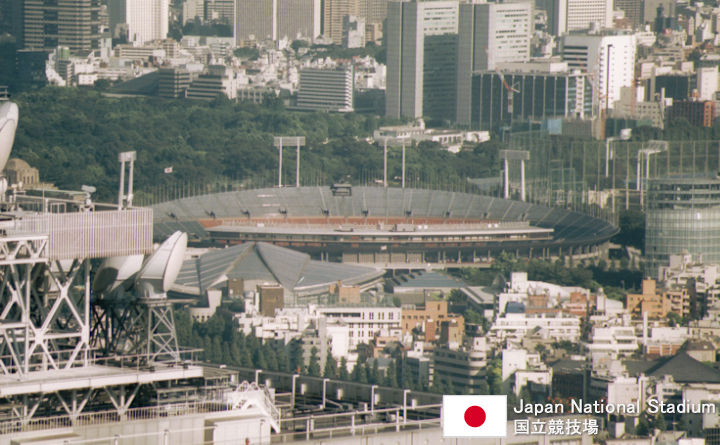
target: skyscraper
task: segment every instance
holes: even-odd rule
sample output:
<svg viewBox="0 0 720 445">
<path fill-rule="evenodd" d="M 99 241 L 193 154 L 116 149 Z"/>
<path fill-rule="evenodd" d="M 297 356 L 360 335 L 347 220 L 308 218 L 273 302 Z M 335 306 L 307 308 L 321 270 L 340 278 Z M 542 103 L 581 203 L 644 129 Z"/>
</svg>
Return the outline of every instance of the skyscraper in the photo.
<svg viewBox="0 0 720 445">
<path fill-rule="evenodd" d="M 136 45 L 142 45 L 152 40 L 165 39 L 167 36 L 169 24 L 169 0 L 108 0 L 108 11 L 111 30 L 115 33 L 115 28 L 119 25 L 127 25 L 128 41 Z"/>
<path fill-rule="evenodd" d="M 292 40 L 300 36 L 313 39 L 321 33 L 321 0 L 236 0 L 235 27 L 235 37 L 237 45 L 242 45 L 245 40 L 255 40 L 259 41 L 269 39 L 274 41 L 285 37 Z"/>
<path fill-rule="evenodd" d="M 395 118 L 404 117 L 416 118 L 426 116 L 439 119 L 455 120 L 456 103 L 458 7 L 458 1 L 416 1 L 392 1 L 388 3 L 388 13 L 385 37 L 387 41 L 387 61 L 386 116 Z"/>
<path fill-rule="evenodd" d="M 52 49 L 58 46 L 66 46 L 74 53 L 87 53 L 99 47 L 101 35 L 100 16 L 101 0 L 56 0 L 52 1 L 40 0 L 25 0 L 23 15 L 24 47 L 30 49 Z"/>
<path fill-rule="evenodd" d="M 0 34 L 8 33 L 16 38 L 17 47 L 23 47 L 23 0 L 3 0 L 0 4 Z"/>
<path fill-rule="evenodd" d="M 613 0 L 536 0 L 535 4 L 538 9 L 542 9 L 547 12 L 550 31 L 554 36 L 559 36 L 567 32 L 579 30 L 588 30 L 592 23 L 596 23 L 600 28 L 608 28 L 612 27 L 612 22 Z"/>
<path fill-rule="evenodd" d="M 622 34 L 615 35 L 585 34 L 568 34 L 562 38 L 561 52 L 563 60 L 567 62 L 569 67 L 579 69 L 587 74 L 594 87 L 593 102 L 593 110 L 612 109 L 615 101 L 619 100 L 622 87 L 633 86 L 636 49 L 636 43 L 635 36 Z"/>
<path fill-rule="evenodd" d="M 331 39 L 336 44 L 342 44 L 343 30 L 343 21 L 346 16 L 352 16 L 364 19 L 365 23 L 370 26 L 381 26 L 387 15 L 387 0 L 324 0 L 322 13 L 323 27 L 322 31 L 323 35 Z"/>
<path fill-rule="evenodd" d="M 457 122 L 464 125 L 470 125 L 471 91 L 472 73 L 480 70 L 494 70 L 497 63 L 529 61 L 530 55 L 530 44 L 533 25 L 533 5 L 529 2 L 520 2 L 516 3 L 500 3 L 464 4 L 460 5 L 457 81 Z"/>
</svg>

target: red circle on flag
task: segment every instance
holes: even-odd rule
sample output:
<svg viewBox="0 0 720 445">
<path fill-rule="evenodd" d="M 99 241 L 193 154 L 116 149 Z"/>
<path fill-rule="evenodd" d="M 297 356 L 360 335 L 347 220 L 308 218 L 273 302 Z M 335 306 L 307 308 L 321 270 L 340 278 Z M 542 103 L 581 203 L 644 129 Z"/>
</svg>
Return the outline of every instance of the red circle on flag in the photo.
<svg viewBox="0 0 720 445">
<path fill-rule="evenodd" d="M 479 427 L 485 423 L 486 418 L 486 414 L 483 408 L 479 406 L 475 405 L 468 407 L 464 414 L 464 419 L 467 425 L 471 427 L 475 428 Z"/>
</svg>

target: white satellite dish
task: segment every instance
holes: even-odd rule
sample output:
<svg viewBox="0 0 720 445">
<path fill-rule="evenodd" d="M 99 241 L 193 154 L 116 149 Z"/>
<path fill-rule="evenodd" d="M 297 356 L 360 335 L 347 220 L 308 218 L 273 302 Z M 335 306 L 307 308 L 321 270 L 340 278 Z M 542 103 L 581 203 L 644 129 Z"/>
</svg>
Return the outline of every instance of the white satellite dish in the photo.
<svg viewBox="0 0 720 445">
<path fill-rule="evenodd" d="M 93 283 L 93 293 L 104 293 L 115 289 L 121 284 L 132 277 L 142 268 L 144 255 L 138 255 L 111 257 L 105 259 L 96 273 Z"/>
<path fill-rule="evenodd" d="M 4 169 L 11 152 L 19 117 L 19 113 L 17 105 L 11 102 L 7 102 L 0 107 L 0 172 Z"/>
<path fill-rule="evenodd" d="M 183 264 L 183 260 L 187 244 L 187 234 L 182 232 L 177 231 L 166 240 L 150 257 L 145 263 L 141 270 L 137 274 L 135 280 L 145 297 L 159 297 L 166 292 L 175 281 Z"/>
</svg>

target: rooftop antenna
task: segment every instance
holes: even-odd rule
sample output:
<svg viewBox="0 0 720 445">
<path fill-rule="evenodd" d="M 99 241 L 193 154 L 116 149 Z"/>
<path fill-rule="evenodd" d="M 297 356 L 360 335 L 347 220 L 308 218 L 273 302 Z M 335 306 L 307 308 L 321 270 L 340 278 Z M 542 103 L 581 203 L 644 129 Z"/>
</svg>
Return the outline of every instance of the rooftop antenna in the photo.
<svg viewBox="0 0 720 445">
<path fill-rule="evenodd" d="M 120 182 L 118 198 L 118 211 L 132 206 L 133 192 L 133 184 L 134 162 L 136 159 L 136 151 L 120 152 L 118 158 L 121 165 Z M 128 189 L 125 195 L 125 177 L 126 163 L 129 163 Z"/>
</svg>

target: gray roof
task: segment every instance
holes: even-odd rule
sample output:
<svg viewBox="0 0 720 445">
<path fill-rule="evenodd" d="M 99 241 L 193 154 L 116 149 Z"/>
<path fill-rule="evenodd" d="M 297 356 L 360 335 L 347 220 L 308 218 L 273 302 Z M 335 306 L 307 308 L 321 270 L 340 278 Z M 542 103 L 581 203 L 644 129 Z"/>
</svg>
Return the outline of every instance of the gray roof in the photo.
<svg viewBox="0 0 720 445">
<path fill-rule="evenodd" d="M 674 381 L 680 383 L 720 383 L 720 371 L 694 359 L 683 351 L 665 360 L 661 360 L 656 364 L 645 371 L 645 375 L 656 377 L 662 377 L 666 375 L 671 375 Z"/>
<path fill-rule="evenodd" d="M 200 295 L 210 288 L 216 287 L 228 279 L 258 280 L 278 283 L 289 291 L 311 294 L 326 292 L 331 284 L 339 282 L 350 285 L 364 283 L 382 277 L 383 271 L 376 268 L 336 263 L 330 263 L 311 260 L 309 255 L 285 248 L 262 242 L 253 242 L 207 252 L 199 257 L 185 261 L 175 282 L 176 290 L 186 292 L 192 290 Z"/>
<path fill-rule="evenodd" d="M 402 281 L 399 280 L 396 287 L 413 288 L 428 289 L 451 288 L 462 288 L 466 286 L 466 283 L 462 280 L 437 271 L 419 271 L 401 278 Z"/>
</svg>

